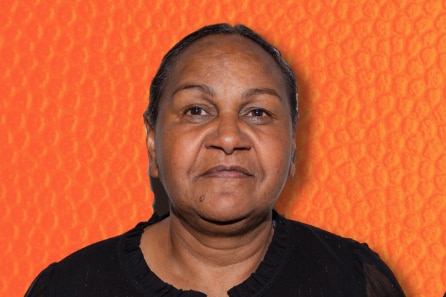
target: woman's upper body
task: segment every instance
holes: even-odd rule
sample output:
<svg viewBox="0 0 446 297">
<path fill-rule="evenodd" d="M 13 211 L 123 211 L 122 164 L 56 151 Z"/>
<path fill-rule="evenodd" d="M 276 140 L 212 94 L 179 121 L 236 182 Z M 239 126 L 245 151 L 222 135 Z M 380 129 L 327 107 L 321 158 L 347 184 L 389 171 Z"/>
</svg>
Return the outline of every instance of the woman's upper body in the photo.
<svg viewBox="0 0 446 297">
<path fill-rule="evenodd" d="M 264 258 L 252 274 L 242 282 L 230 288 L 225 296 L 238 297 L 246 296 L 253 297 L 261 297 L 294 296 L 298 297 L 337 296 L 371 297 L 404 296 L 390 270 L 365 244 L 360 244 L 350 239 L 343 238 L 311 226 L 288 220 L 274 213 L 273 218 L 275 232 Z M 145 297 L 205 297 L 204 293 L 194 290 L 182 290 L 172 285 L 153 272 L 144 259 L 140 246 L 141 237 L 147 227 L 155 225 L 168 219 L 154 215 L 150 221 L 138 224 L 135 228 L 124 234 L 89 246 L 48 267 L 36 280 L 25 297 L 41 297 L 110 296 Z"/>
<path fill-rule="evenodd" d="M 273 226 L 273 207 L 288 179 L 292 179 L 295 173 L 297 102 L 297 88 L 294 74 L 276 49 L 251 30 L 243 26 L 232 27 L 224 24 L 202 28 L 183 39 L 167 53 L 151 85 L 150 103 L 145 115 L 150 176 L 160 180 L 166 191 L 170 204 L 170 217 L 145 227 L 139 245 L 142 255 L 141 262 L 146 263 L 154 274 L 177 289 L 197 291 L 212 297 L 228 296 L 228 291 L 250 279 L 252 274 L 258 270 L 274 242 L 281 245 L 278 232 Z M 329 237 L 317 235 L 313 247 L 308 247 L 305 232 L 297 232 L 288 243 L 290 249 L 289 260 L 293 265 L 278 273 L 274 296 L 285 296 L 294 289 L 301 290 L 301 296 L 327 296 L 313 291 L 328 287 L 343 293 L 346 280 L 365 284 L 360 269 L 352 270 L 358 258 L 351 244 L 344 241 L 339 249 L 323 248 L 332 245 Z M 66 270 L 63 277 L 68 277 L 71 270 Z M 257 281 L 264 285 L 262 278 L 248 283 Z M 298 284 L 308 282 L 301 289 Z M 367 265 L 362 271 L 370 271 Z M 317 272 L 311 273 L 313 268 L 317 268 Z M 109 286 L 115 286 L 114 280 Z"/>
</svg>

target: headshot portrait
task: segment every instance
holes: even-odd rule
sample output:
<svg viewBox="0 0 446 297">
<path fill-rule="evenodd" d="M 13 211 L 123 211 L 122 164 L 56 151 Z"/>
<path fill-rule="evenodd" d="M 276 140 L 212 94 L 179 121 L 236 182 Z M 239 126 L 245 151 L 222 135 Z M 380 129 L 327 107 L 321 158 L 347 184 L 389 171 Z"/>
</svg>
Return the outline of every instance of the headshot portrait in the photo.
<svg viewBox="0 0 446 297">
<path fill-rule="evenodd" d="M 272 2 L 211 2 L 102 3 L 88 2 L 25 5 L 11 0 L 0 44 L 4 69 L 2 87 L 6 96 L 1 123 L 3 132 L 1 197 L 4 206 L 1 226 L 5 260 L 2 271 L 4 282 L 0 294 L 31 297 L 67 296 L 443 296 L 446 292 L 446 179 L 446 109 L 443 65 L 446 48 L 445 6 L 431 1 L 392 3 L 310 1 L 306 3 Z"/>
</svg>

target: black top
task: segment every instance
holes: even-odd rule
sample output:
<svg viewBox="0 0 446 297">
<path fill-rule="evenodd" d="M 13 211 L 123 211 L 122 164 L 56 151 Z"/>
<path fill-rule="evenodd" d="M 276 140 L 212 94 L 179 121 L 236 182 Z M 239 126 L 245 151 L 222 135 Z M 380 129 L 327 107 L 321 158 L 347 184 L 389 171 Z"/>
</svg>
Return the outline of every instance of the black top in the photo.
<svg viewBox="0 0 446 297">
<path fill-rule="evenodd" d="M 298 296 L 307 297 L 340 296 L 370 297 L 375 296 L 405 296 L 392 273 L 379 257 L 365 245 L 305 224 L 288 220 L 274 213 L 273 219 L 275 231 L 272 241 L 263 260 L 255 272 L 246 280 L 228 291 L 228 296 L 268 296 L 275 297 Z M 172 297 L 176 296 L 187 297 L 202 297 L 207 295 L 199 292 L 180 290 L 162 281 L 151 271 L 145 261 L 139 245 L 144 228 L 165 218 L 155 214 L 148 222 L 139 223 L 135 228 L 120 236 L 105 240 L 82 249 L 57 263 L 53 263 L 38 276 L 24 297 L 52 297 L 59 296 L 70 297 L 81 296 Z"/>
</svg>

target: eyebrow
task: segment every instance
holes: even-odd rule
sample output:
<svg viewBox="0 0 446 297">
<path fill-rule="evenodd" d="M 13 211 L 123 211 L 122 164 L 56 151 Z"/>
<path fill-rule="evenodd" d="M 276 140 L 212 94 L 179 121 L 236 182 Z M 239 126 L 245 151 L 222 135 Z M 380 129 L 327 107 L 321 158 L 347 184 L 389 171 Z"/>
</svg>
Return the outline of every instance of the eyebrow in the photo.
<svg viewBox="0 0 446 297">
<path fill-rule="evenodd" d="M 205 85 L 195 84 L 184 84 L 175 89 L 175 91 L 171 94 L 174 95 L 181 91 L 189 89 L 198 89 L 203 92 L 211 96 L 215 96 L 215 92 L 209 87 Z"/>
<path fill-rule="evenodd" d="M 245 98 L 246 98 L 257 95 L 266 94 L 271 95 L 277 98 L 281 101 L 283 100 L 279 93 L 275 90 L 270 88 L 253 88 L 246 91 L 241 95 Z M 196 84 L 185 84 L 180 86 L 176 89 L 175 90 L 172 95 L 174 95 L 179 92 L 184 90 L 191 89 L 198 89 L 204 93 L 210 95 L 210 96 L 214 96 L 215 94 L 214 90 L 208 86 L 204 85 Z"/>
<path fill-rule="evenodd" d="M 278 98 L 281 102 L 283 100 L 279 93 L 275 90 L 270 88 L 254 88 L 248 90 L 243 93 L 243 97 L 247 98 L 248 97 L 260 94 L 268 94 Z"/>
</svg>

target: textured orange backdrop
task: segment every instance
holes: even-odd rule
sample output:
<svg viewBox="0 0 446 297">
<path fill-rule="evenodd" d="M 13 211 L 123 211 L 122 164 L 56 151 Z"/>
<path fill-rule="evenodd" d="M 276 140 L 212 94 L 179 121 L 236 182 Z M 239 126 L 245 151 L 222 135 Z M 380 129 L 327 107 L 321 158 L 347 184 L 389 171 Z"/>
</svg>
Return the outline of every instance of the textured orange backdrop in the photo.
<svg viewBox="0 0 446 297">
<path fill-rule="evenodd" d="M 289 217 L 319 226 L 344 236 L 367 242 L 392 268 L 408 296 L 442 296 L 446 287 L 446 0 L 347 1 L 329 0 L 289 1 L 285 0 L 245 1 L 123 1 L 34 1 L 2 0 L 0 11 L 0 95 L 0 176 L 0 296 L 22 296 L 35 275 L 50 263 L 87 244 L 121 233 L 151 215 L 153 197 L 148 180 L 142 113 L 147 103 L 148 87 L 163 55 L 173 44 L 186 34 L 206 24 L 218 22 L 243 23 L 255 29 L 280 48 L 298 74 L 301 117 L 297 132 L 298 140 L 297 179 L 288 185 L 276 208 Z"/>
</svg>

